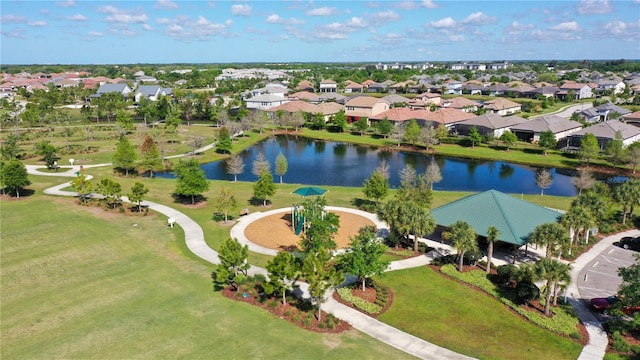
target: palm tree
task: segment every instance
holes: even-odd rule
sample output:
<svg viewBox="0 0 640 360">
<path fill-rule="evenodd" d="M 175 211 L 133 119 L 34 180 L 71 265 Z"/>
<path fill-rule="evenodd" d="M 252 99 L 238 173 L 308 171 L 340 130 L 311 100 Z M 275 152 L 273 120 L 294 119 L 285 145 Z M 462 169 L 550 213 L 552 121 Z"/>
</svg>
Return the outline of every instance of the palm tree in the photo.
<svg viewBox="0 0 640 360">
<path fill-rule="evenodd" d="M 488 251 L 487 258 L 487 262 L 486 273 L 490 273 L 492 257 L 493 253 L 493 248 L 494 242 L 499 239 L 498 238 L 500 231 L 496 228 L 494 226 L 490 226 L 487 231 Z"/>
<path fill-rule="evenodd" d="M 390 231 L 402 236 L 406 239 L 412 234 L 414 237 L 414 250 L 418 251 L 418 238 L 430 233 L 435 229 L 435 222 L 429 210 L 420 206 L 413 202 L 409 201 L 402 201 L 395 199 L 391 199 L 384 207 L 379 217 L 390 225 Z"/>
<path fill-rule="evenodd" d="M 443 238 L 451 240 L 458 253 L 459 264 L 458 268 L 461 273 L 463 270 L 463 262 L 464 254 L 469 251 L 475 251 L 478 247 L 476 240 L 476 232 L 466 221 L 459 220 L 450 226 L 449 225 L 449 230 L 443 234 Z"/>
<path fill-rule="evenodd" d="M 558 258 L 560 258 L 563 249 L 567 247 L 569 240 L 566 233 L 566 229 L 558 223 L 544 223 L 536 227 L 528 240 L 537 245 L 546 246 L 546 256 L 549 257 L 552 250 L 558 250 Z"/>
<path fill-rule="evenodd" d="M 561 220 L 561 224 L 565 226 L 570 232 L 569 236 L 571 240 L 572 246 L 577 240 L 577 235 L 584 229 L 588 229 L 594 225 L 595 223 L 593 216 L 590 211 L 585 208 L 581 206 L 572 206 L 566 213 L 562 215 Z M 587 230 L 586 236 L 586 241 L 588 242 L 589 233 Z M 571 248 L 569 248 L 569 255 L 571 252 Z"/>
<path fill-rule="evenodd" d="M 564 284 L 567 285 L 570 281 L 570 274 L 571 266 L 568 264 L 564 264 L 557 260 L 545 257 L 538 261 L 535 266 L 538 278 L 546 282 L 543 292 L 545 295 L 545 303 L 544 314 L 549 317 L 550 311 L 551 299 L 552 293 L 554 296 L 554 304 L 557 299 L 557 289 L 560 284 Z"/>
</svg>

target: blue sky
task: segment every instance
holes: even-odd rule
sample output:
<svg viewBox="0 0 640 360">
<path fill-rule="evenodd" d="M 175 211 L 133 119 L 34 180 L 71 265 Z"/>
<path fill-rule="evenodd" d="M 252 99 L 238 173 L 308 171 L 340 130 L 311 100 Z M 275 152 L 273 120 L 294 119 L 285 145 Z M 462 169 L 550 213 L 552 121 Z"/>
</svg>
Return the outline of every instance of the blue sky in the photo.
<svg viewBox="0 0 640 360">
<path fill-rule="evenodd" d="M 483 61 L 557 59 L 640 59 L 640 0 L 510 1 L 466 1 L 410 0 L 388 1 L 183 1 L 175 0 L 131 1 L 93 1 L 67 0 L 53 1 L 3 0 L 0 4 L 0 61 L 5 64 L 77 64 L 150 63 L 304 62 L 399 61 Z"/>
</svg>

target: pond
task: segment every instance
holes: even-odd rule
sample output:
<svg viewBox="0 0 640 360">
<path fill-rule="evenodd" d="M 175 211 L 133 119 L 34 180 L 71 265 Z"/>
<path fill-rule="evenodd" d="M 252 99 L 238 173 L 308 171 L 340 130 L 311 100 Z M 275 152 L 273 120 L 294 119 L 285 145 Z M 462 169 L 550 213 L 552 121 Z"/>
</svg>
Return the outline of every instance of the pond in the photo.
<svg viewBox="0 0 640 360">
<path fill-rule="evenodd" d="M 420 173 L 424 172 L 427 165 L 433 160 L 439 165 L 443 179 L 434 185 L 434 190 L 479 192 L 494 189 L 507 193 L 539 194 L 541 189 L 536 186 L 535 177 L 536 167 L 499 161 L 458 158 L 399 151 L 384 150 L 355 144 L 317 140 L 301 137 L 278 135 L 257 144 L 239 153 L 245 163 L 244 174 L 237 175 L 239 181 L 254 181 L 258 178 L 251 173 L 252 163 L 258 153 L 262 151 L 270 162 L 274 181 L 278 182 L 279 178 L 275 173 L 275 159 L 281 151 L 288 161 L 288 169 L 283 178 L 283 182 L 313 185 L 360 187 L 382 160 L 385 159 L 390 169 L 390 187 L 397 188 L 400 183 L 399 171 L 409 163 Z M 549 169 L 553 179 L 552 185 L 543 192 L 548 195 L 567 196 L 575 196 L 578 192 L 572 182 L 572 177 L 576 175 L 576 171 L 564 169 Z M 233 175 L 226 173 L 226 162 L 218 161 L 201 165 L 208 179 L 225 180 L 233 181 Z M 172 176 L 167 174 L 159 176 Z"/>
</svg>

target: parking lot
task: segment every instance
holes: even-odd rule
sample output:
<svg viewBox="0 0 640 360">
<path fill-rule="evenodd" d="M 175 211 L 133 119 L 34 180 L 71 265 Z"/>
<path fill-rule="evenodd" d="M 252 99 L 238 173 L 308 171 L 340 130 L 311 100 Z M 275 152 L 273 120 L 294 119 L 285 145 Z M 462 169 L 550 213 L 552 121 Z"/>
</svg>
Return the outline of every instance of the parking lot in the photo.
<svg viewBox="0 0 640 360">
<path fill-rule="evenodd" d="M 615 245 L 610 245 L 593 260 L 585 266 L 579 275 L 577 284 L 581 299 L 586 301 L 595 297 L 605 297 L 616 294 L 619 285 L 621 284 L 622 280 L 617 273 L 617 269 L 621 267 L 626 267 L 635 262 L 633 255 L 639 252 L 623 249 Z"/>
</svg>

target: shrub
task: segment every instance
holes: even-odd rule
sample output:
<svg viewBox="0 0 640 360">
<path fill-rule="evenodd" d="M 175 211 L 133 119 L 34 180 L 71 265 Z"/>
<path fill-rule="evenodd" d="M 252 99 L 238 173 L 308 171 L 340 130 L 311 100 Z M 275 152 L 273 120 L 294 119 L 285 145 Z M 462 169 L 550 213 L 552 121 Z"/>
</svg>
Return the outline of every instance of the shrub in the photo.
<svg viewBox="0 0 640 360">
<path fill-rule="evenodd" d="M 504 283 L 508 283 L 512 281 L 515 281 L 516 277 L 517 277 L 518 269 L 515 265 L 511 264 L 506 264 L 508 265 L 503 265 L 498 267 L 497 269 L 497 273 L 499 282 Z"/>
<path fill-rule="evenodd" d="M 359 309 L 367 313 L 371 314 L 375 314 L 380 312 L 383 307 L 379 305 L 369 302 L 363 299 L 356 296 L 353 296 L 351 292 L 351 288 L 345 287 L 337 289 L 337 291 L 340 297 L 345 301 L 350 303 Z"/>
</svg>

